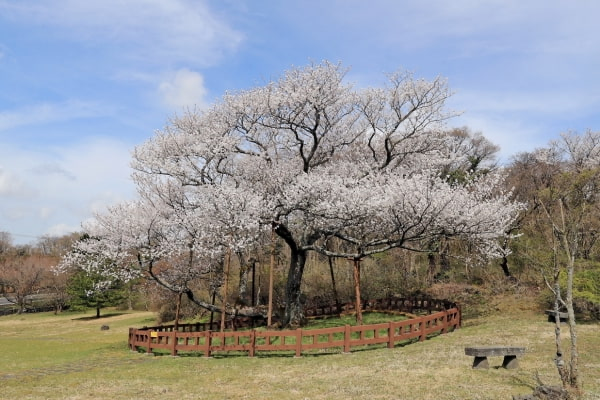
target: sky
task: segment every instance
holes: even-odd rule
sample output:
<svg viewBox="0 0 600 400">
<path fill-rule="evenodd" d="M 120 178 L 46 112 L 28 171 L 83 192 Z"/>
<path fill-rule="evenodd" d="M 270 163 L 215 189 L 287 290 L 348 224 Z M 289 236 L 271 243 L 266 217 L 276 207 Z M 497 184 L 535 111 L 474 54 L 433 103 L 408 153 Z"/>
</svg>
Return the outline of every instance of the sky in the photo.
<svg viewBox="0 0 600 400">
<path fill-rule="evenodd" d="M 42 236 L 57 236 L 81 230 L 81 223 L 110 205 L 135 198 L 135 188 L 130 178 L 131 151 L 166 125 L 171 117 L 188 109 L 207 107 L 225 94 L 266 84 L 291 68 L 327 60 L 348 67 L 347 81 L 356 87 L 383 86 L 387 74 L 401 70 L 412 72 L 416 78 L 445 77 L 453 93 L 447 109 L 463 112 L 448 125 L 478 131 L 500 147 L 500 161 L 508 163 L 512 155 L 540 147 L 567 131 L 600 130 L 600 23 L 600 2 L 593 0 L 413 0 L 302 0 L 292 1 L 258 0 L 0 0 L 0 231 L 11 233 L 14 244 L 33 244 Z"/>
</svg>

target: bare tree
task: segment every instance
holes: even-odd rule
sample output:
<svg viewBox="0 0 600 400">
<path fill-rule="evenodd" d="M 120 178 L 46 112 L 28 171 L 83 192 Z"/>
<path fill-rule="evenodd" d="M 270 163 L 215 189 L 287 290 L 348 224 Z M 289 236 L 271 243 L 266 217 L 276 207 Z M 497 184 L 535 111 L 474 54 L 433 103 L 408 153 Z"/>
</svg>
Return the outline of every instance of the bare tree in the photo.
<svg viewBox="0 0 600 400">
<path fill-rule="evenodd" d="M 39 290 L 45 276 L 48 271 L 48 266 L 43 265 L 40 258 L 35 256 L 13 256 L 0 263 L 0 279 L 3 283 L 6 289 L 5 298 L 9 301 L 17 305 L 17 313 L 25 312 L 28 298 Z"/>
<path fill-rule="evenodd" d="M 10 233 L 2 231 L 1 233 L 0 231 L 0 256 L 4 254 L 9 250 L 11 249 L 13 245 L 13 241 L 12 236 Z"/>
<path fill-rule="evenodd" d="M 530 198 L 532 215 L 535 221 L 534 230 L 545 235 L 551 256 L 540 267 L 545 281 L 554 296 L 556 359 L 557 370 L 564 387 L 578 392 L 581 388 L 579 376 L 579 357 L 577 339 L 577 329 L 574 307 L 574 278 L 578 265 L 578 260 L 584 257 L 590 241 L 596 241 L 589 236 L 598 235 L 600 207 L 600 133 L 588 131 L 582 135 L 570 132 L 561 135 L 560 139 L 553 141 L 545 148 L 538 149 L 532 153 L 519 155 L 515 166 L 524 179 L 521 196 Z M 562 347 L 562 332 L 558 311 L 567 310 L 570 342 L 568 352 Z"/>
</svg>

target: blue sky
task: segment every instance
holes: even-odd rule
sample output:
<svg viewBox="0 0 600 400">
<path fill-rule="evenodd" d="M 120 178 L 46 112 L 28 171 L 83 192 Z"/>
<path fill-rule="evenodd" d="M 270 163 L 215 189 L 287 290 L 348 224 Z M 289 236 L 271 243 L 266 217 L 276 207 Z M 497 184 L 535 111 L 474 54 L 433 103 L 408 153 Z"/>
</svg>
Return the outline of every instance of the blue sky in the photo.
<svg viewBox="0 0 600 400">
<path fill-rule="evenodd" d="M 41 235 L 59 235 L 80 229 L 81 222 L 113 203 L 135 197 L 129 169 L 130 151 L 164 126 L 169 117 L 187 107 L 205 107 L 226 93 L 263 84 L 290 68 L 324 60 L 339 62 L 350 69 L 346 78 L 358 87 L 382 85 L 385 74 L 403 68 L 422 78 L 445 77 L 454 93 L 448 107 L 465 112 L 450 123 L 454 126 L 467 126 L 501 146 L 501 158 L 506 161 L 517 152 L 531 150 L 567 131 L 600 130 L 600 23 L 600 1 L 496 0 L 411 1 L 397 0 L 310 0 L 286 1 L 264 0 L 58 0 L 0 0 L 0 230 L 12 233 L 15 244 L 33 242 Z"/>
</svg>

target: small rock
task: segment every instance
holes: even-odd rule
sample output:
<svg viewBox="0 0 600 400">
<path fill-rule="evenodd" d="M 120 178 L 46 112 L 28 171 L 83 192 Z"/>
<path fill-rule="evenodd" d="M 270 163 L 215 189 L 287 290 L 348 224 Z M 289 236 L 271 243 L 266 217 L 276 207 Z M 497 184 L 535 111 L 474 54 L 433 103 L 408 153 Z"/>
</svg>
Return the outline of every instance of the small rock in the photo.
<svg viewBox="0 0 600 400">
<path fill-rule="evenodd" d="M 107 325 L 102 325 L 101 328 L 102 331 L 109 330 L 109 326 Z"/>
</svg>

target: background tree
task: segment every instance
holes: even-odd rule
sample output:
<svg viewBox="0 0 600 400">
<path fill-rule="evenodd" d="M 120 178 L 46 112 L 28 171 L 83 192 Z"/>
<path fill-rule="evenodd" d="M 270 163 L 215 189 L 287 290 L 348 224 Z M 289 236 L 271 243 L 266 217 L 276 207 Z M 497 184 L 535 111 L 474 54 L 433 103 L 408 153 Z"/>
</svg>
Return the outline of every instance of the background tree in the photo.
<svg viewBox="0 0 600 400">
<path fill-rule="evenodd" d="M 17 311 L 19 314 L 26 311 L 27 303 L 32 301 L 31 296 L 38 293 L 41 288 L 45 276 L 48 271 L 48 266 L 44 264 L 42 259 L 36 256 L 20 255 L 17 254 L 10 257 L 4 257 L 0 262 L 0 279 L 5 291 L 4 295 L 7 300 L 17 305 Z"/>
<path fill-rule="evenodd" d="M 528 154 L 520 154 L 513 163 L 513 170 L 520 178 L 523 183 L 516 193 L 531 202 L 531 218 L 523 226 L 530 239 L 544 235 L 546 251 L 540 250 L 537 257 L 528 257 L 540 269 L 549 288 L 553 295 L 555 312 L 567 310 L 570 338 L 569 357 L 565 356 L 562 343 L 561 326 L 557 317 L 555 328 L 557 369 L 564 386 L 576 390 L 580 389 L 576 322 L 574 304 L 574 284 L 578 271 L 582 271 L 586 263 L 581 261 L 589 257 L 592 245 L 596 242 L 600 224 L 600 133 L 588 131 L 584 134 L 565 133 L 557 140 L 550 143 L 548 147 L 540 149 Z M 520 253 L 520 257 L 527 257 L 526 253 Z"/>
<path fill-rule="evenodd" d="M 47 256 L 60 257 L 69 252 L 73 243 L 81 238 L 82 234 L 80 233 L 72 233 L 60 236 L 51 236 L 45 235 L 38 239 L 35 245 L 35 247 L 38 253 Z"/>
<path fill-rule="evenodd" d="M 70 304 L 75 307 L 93 308 L 96 312 L 96 318 L 100 318 L 102 308 L 110 306 L 118 306 L 124 299 L 124 283 L 118 280 L 107 280 L 103 274 L 97 273 L 92 273 L 81 269 L 74 272 L 68 281 L 67 292 L 70 296 Z"/>
<path fill-rule="evenodd" d="M 55 314 L 63 311 L 69 305 L 70 297 L 68 289 L 70 276 L 66 273 L 62 274 L 58 274 L 53 271 L 51 271 L 45 275 L 44 286 L 44 291 L 48 297 L 46 301 L 53 306 Z"/>
<path fill-rule="evenodd" d="M 132 274 L 126 269 L 120 268 L 117 264 L 123 253 L 117 244 L 112 243 L 84 234 L 78 241 L 73 244 L 73 249 L 61 259 L 59 264 L 54 269 L 55 274 L 69 274 L 67 292 L 71 298 L 71 305 L 96 308 L 96 317 L 100 317 L 100 311 L 103 307 L 117 305 L 124 297 L 124 283 L 132 279 Z M 89 246 L 90 242 L 97 246 Z"/>
<path fill-rule="evenodd" d="M 454 153 L 460 157 L 449 157 L 446 163 L 441 166 L 440 175 L 454 185 L 467 185 L 480 176 L 490 173 L 497 173 L 497 154 L 500 148 L 492 143 L 479 132 L 474 133 L 467 127 L 450 129 L 446 133 L 451 140 L 451 145 L 455 146 Z M 431 284 L 441 279 L 446 278 L 451 268 L 451 245 L 456 238 L 441 236 L 430 241 L 423 246 L 430 249 L 428 253 L 428 283 Z M 501 248 L 505 249 L 512 232 L 508 231 L 502 239 Z M 507 257 L 503 254 L 502 261 L 503 270 L 508 274 Z M 464 254 L 464 250 L 459 253 Z M 504 252 L 508 254 L 509 250 Z"/>
<path fill-rule="evenodd" d="M 0 234 L 0 256 L 4 254 L 10 249 L 12 248 L 13 244 L 13 239 L 11 234 L 7 232 L 1 231 Z"/>
</svg>

